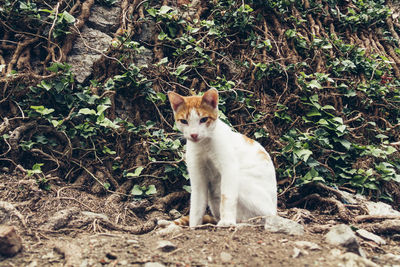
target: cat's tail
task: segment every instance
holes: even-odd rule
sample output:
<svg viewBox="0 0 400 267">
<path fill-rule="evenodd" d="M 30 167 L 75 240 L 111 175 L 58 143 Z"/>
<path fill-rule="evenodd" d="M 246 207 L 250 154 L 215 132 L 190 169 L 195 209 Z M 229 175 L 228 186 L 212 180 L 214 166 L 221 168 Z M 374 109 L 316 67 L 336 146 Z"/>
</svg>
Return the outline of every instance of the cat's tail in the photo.
<svg viewBox="0 0 400 267">
<path fill-rule="evenodd" d="M 189 216 L 183 216 L 173 221 L 174 224 L 181 226 L 189 226 Z M 217 224 L 217 220 L 213 217 L 209 215 L 204 215 L 203 217 L 202 224 Z"/>
</svg>

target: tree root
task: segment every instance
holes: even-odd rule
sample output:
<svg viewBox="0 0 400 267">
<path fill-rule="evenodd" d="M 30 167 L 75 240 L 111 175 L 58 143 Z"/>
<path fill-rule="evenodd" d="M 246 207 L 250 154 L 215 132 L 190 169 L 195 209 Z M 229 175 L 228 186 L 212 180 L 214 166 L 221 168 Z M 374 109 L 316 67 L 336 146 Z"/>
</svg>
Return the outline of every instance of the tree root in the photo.
<svg viewBox="0 0 400 267">
<path fill-rule="evenodd" d="M 12 204 L 4 201 L 0 201 L 0 209 L 4 211 L 5 213 L 9 215 L 13 215 L 17 217 L 21 221 L 22 225 L 26 228 L 27 227 L 25 218 L 24 217 Z"/>
<path fill-rule="evenodd" d="M 90 14 L 90 10 L 95 1 L 96 0 L 86 0 L 82 5 L 81 9 L 81 13 L 77 19 L 77 23 L 74 25 L 78 31 L 72 31 L 74 32 L 68 35 L 67 36 L 65 42 L 61 49 L 61 61 L 64 62 L 66 61 L 68 53 L 72 50 L 74 43 L 74 42 L 78 35 L 79 30 L 83 27 L 87 19 L 89 18 Z"/>
<path fill-rule="evenodd" d="M 126 181 L 121 185 L 119 186 L 118 187 L 115 193 L 111 194 L 108 198 L 107 197 L 106 204 L 113 203 L 117 203 L 121 201 L 128 193 L 128 191 L 132 188 L 133 182 L 133 181 L 134 180 L 130 179 Z"/>
<path fill-rule="evenodd" d="M 155 202 L 152 206 L 146 208 L 145 211 L 147 212 L 155 210 L 162 211 L 164 212 L 168 206 L 172 205 L 173 203 L 178 201 L 182 201 L 182 199 L 187 198 L 189 195 L 189 193 L 185 191 L 178 191 L 180 192 L 176 192 L 170 193 L 170 194 L 156 200 L 156 204 Z"/>
<path fill-rule="evenodd" d="M 355 223 L 359 223 L 371 221 L 375 221 L 392 220 L 400 220 L 400 216 L 398 215 L 359 215 L 354 218 Z"/>
<path fill-rule="evenodd" d="M 105 227 L 111 230 L 114 230 L 128 232 L 132 234 L 138 235 L 147 233 L 153 230 L 157 225 L 157 221 L 158 220 L 155 219 L 147 221 L 147 222 L 140 225 L 134 226 L 124 226 L 115 224 L 108 220 L 99 220 L 99 223 L 103 225 Z"/>
<path fill-rule="evenodd" d="M 392 235 L 396 233 L 400 233 L 400 220 L 385 220 L 383 221 L 378 223 L 364 224 L 362 228 L 372 232 L 373 232 L 377 234 L 387 234 Z"/>
<path fill-rule="evenodd" d="M 290 207 L 294 207 L 299 205 L 305 202 L 307 202 L 311 200 L 330 205 L 336 207 L 339 217 L 344 221 L 348 223 L 354 222 L 353 221 L 353 216 L 349 210 L 345 207 L 343 203 L 342 203 L 336 199 L 330 198 L 324 198 L 319 195 L 319 194 L 315 193 L 314 194 L 308 195 L 305 197 L 295 202 L 291 203 L 286 206 Z"/>
</svg>

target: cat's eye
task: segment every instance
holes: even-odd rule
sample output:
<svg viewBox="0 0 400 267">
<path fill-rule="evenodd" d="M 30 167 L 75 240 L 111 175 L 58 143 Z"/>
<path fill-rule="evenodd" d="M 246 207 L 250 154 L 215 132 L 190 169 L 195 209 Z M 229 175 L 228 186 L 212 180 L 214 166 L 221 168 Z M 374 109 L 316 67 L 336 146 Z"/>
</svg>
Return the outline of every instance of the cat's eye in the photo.
<svg viewBox="0 0 400 267">
<path fill-rule="evenodd" d="M 183 124 L 188 124 L 188 121 L 184 119 L 182 119 L 179 121 Z"/>
<path fill-rule="evenodd" d="M 208 117 L 204 117 L 200 119 L 200 123 L 204 123 L 208 121 L 209 118 Z"/>
</svg>

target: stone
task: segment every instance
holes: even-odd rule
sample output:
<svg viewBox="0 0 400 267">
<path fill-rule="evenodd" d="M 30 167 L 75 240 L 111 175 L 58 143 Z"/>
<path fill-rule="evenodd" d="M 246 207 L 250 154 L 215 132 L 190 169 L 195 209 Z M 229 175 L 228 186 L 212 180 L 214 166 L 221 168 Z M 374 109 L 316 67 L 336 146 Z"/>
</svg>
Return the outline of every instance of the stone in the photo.
<svg viewBox="0 0 400 267">
<path fill-rule="evenodd" d="M 304 227 L 300 224 L 291 220 L 278 216 L 267 216 L 265 220 L 265 230 L 270 231 L 268 232 L 282 233 L 295 236 L 299 236 L 304 234 Z"/>
<path fill-rule="evenodd" d="M 80 210 L 76 207 L 71 207 L 73 208 L 69 208 L 57 211 L 54 215 L 47 220 L 45 224 L 41 226 L 41 229 L 48 230 L 58 230 L 67 226 L 71 221 L 73 217 L 80 213 Z"/>
<path fill-rule="evenodd" d="M 388 204 L 381 202 L 377 202 L 367 201 L 367 202 L 363 204 L 365 205 L 369 215 L 393 215 L 400 216 L 400 212 L 395 210 Z"/>
<path fill-rule="evenodd" d="M 22 240 L 20 236 L 18 234 L 15 228 L 12 226 L 1 225 L 0 228 L 0 254 L 4 256 L 11 257 L 15 255 L 22 250 Z"/>
<path fill-rule="evenodd" d="M 87 21 L 87 25 L 91 28 L 110 34 L 116 31 L 119 24 L 119 17 L 121 10 L 120 6 L 106 7 L 98 5 L 94 5 L 91 9 L 91 15 Z"/>
<path fill-rule="evenodd" d="M 152 61 L 154 56 L 153 51 L 149 49 L 142 46 L 143 47 L 138 48 L 135 54 L 134 59 L 135 65 L 138 67 L 145 67 L 149 65 Z"/>
<path fill-rule="evenodd" d="M 223 263 L 227 263 L 231 262 L 232 258 L 232 255 L 226 252 L 221 252 L 220 254 L 220 258 Z"/>
<path fill-rule="evenodd" d="M 77 39 L 72 50 L 70 55 L 68 57 L 67 63 L 71 65 L 71 69 L 74 74 L 76 79 L 79 83 L 83 83 L 92 73 L 92 68 L 94 63 L 98 61 L 102 57 L 102 53 L 106 51 L 109 47 L 112 41 L 112 37 L 100 31 L 84 26 L 81 30 L 80 35 Z"/>
<path fill-rule="evenodd" d="M 177 248 L 172 242 L 164 240 L 160 240 L 162 241 L 158 241 L 157 245 L 157 249 L 158 249 L 164 252 L 170 252 L 176 249 Z"/>
<path fill-rule="evenodd" d="M 348 251 L 356 253 L 360 255 L 364 255 L 363 254 L 362 250 L 361 250 L 355 234 L 350 227 L 344 224 L 340 224 L 332 227 L 329 232 L 325 235 L 325 239 L 328 243 L 332 245 L 345 247 Z"/>
<path fill-rule="evenodd" d="M 343 263 L 343 265 L 339 265 L 339 266 L 350 267 L 378 267 L 380 266 L 376 264 L 370 260 L 369 260 L 358 255 L 350 252 L 348 252 L 339 256 L 338 259 L 342 261 Z"/>
<path fill-rule="evenodd" d="M 373 241 L 374 242 L 379 245 L 385 245 L 386 243 L 386 241 L 382 238 L 381 237 L 374 234 L 368 231 L 363 229 L 360 229 L 356 231 L 356 232 L 359 236 L 367 240 Z"/>
<path fill-rule="evenodd" d="M 318 245 L 312 242 L 306 241 L 295 241 L 294 244 L 295 245 L 300 248 L 304 249 L 315 250 L 322 250 L 322 248 Z"/>
<path fill-rule="evenodd" d="M 301 252 L 301 250 L 299 248 L 295 247 L 293 249 L 293 253 L 292 258 L 296 258 L 300 256 Z"/>
<path fill-rule="evenodd" d="M 141 30 L 137 40 L 141 42 L 152 43 L 154 39 L 154 36 L 158 36 L 158 30 L 157 30 L 155 21 L 151 20 L 147 21 L 143 21 L 145 22 L 141 23 Z"/>
<path fill-rule="evenodd" d="M 175 209 L 172 209 L 169 211 L 169 215 L 172 220 L 174 220 L 180 218 L 182 215 L 180 212 Z"/>
<path fill-rule="evenodd" d="M 352 243 L 357 242 L 356 237 L 354 233 L 350 227 L 344 224 L 340 224 L 340 225 L 333 226 L 330 230 L 325 236 L 326 241 L 330 244 L 333 245 L 343 246 L 345 247 Z"/>
<path fill-rule="evenodd" d="M 386 253 L 388 254 L 384 254 L 382 257 L 383 259 L 391 261 L 400 263 L 400 255 L 396 255 L 391 253 Z"/>
<path fill-rule="evenodd" d="M 38 266 L 38 262 L 36 260 L 32 260 L 34 261 L 30 262 L 30 264 L 25 267 L 37 267 Z"/>
</svg>

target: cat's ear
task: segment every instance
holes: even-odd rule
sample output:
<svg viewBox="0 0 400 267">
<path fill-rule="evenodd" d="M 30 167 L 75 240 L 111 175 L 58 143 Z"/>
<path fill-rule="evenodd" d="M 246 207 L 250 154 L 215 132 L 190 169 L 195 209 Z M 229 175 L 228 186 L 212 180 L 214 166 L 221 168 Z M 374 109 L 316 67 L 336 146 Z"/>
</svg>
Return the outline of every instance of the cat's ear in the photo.
<svg viewBox="0 0 400 267">
<path fill-rule="evenodd" d="M 175 113 L 180 105 L 181 106 L 184 102 L 184 98 L 180 95 L 174 92 L 170 91 L 168 93 L 168 97 L 172 108 Z"/>
<path fill-rule="evenodd" d="M 202 102 L 207 104 L 214 108 L 214 110 L 217 106 L 218 104 L 218 91 L 216 89 L 212 88 L 205 92 L 202 98 Z"/>
</svg>

